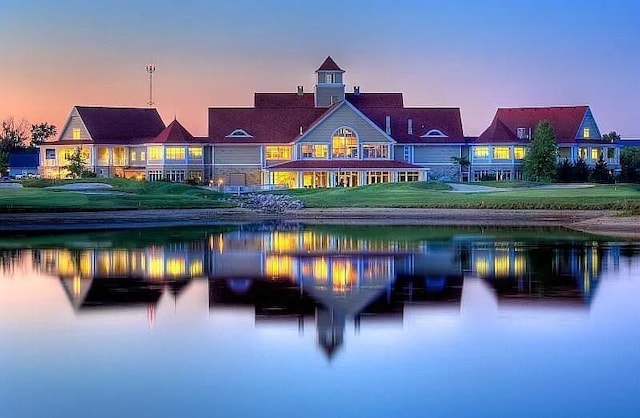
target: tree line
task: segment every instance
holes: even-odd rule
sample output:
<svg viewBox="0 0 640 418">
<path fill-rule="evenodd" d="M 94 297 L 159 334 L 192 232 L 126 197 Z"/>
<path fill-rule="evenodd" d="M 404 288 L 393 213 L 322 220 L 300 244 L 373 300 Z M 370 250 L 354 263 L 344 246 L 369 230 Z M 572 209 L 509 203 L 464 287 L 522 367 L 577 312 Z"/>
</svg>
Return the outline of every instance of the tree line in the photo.
<svg viewBox="0 0 640 418">
<path fill-rule="evenodd" d="M 57 130 L 56 126 L 45 122 L 34 124 L 30 124 L 24 119 L 18 122 L 12 117 L 10 117 L 2 120 L 2 126 L 0 132 L 0 175 L 4 175 L 8 170 L 9 153 L 30 151 L 35 150 L 37 146 L 42 144 L 53 138 L 57 135 Z"/>
</svg>

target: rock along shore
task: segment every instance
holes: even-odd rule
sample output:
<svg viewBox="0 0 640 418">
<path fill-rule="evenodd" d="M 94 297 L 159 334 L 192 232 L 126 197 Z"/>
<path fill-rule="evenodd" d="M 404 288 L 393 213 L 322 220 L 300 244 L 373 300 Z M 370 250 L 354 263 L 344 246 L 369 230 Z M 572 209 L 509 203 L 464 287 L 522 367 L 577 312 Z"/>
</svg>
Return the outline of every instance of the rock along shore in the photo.
<svg viewBox="0 0 640 418">
<path fill-rule="evenodd" d="M 0 213 L 0 230 L 4 235 L 30 231 L 97 230 L 178 226 L 200 226 L 278 220 L 320 224 L 418 225 L 431 226 L 495 226 L 518 227 L 563 227 L 590 233 L 640 239 L 640 217 L 621 217 L 616 211 L 511 210 L 477 209 L 363 208 L 328 208 L 324 209 L 308 208 L 277 213 L 271 213 L 244 208 L 221 208 L 217 209 L 172 209 L 50 213 Z"/>
</svg>

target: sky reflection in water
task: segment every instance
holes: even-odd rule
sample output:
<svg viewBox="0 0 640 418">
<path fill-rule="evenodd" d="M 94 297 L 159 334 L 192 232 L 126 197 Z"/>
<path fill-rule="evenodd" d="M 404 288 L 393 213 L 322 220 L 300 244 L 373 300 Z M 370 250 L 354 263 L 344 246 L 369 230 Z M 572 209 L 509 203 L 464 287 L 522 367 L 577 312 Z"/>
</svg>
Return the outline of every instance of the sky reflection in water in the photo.
<svg viewBox="0 0 640 418">
<path fill-rule="evenodd" d="M 640 359 L 639 296 L 640 246 L 634 243 L 610 242 L 563 231 L 445 229 L 252 225 L 211 229 L 111 232 L 51 237 L 34 236 L 2 241 L 0 281 L 0 416 L 449 416 L 453 415 L 582 416 L 637 416 L 640 412 Z"/>
</svg>

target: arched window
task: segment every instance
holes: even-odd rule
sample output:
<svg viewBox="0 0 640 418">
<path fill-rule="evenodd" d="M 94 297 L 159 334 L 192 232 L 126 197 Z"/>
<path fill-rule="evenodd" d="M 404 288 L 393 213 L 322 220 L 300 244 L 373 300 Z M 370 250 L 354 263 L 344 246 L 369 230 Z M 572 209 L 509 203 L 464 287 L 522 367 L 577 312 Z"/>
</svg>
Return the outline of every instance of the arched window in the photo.
<svg viewBox="0 0 640 418">
<path fill-rule="evenodd" d="M 332 158 L 358 158 L 358 139 L 356 133 L 349 128 L 343 127 L 335 131 L 332 136 Z"/>
<path fill-rule="evenodd" d="M 431 130 L 430 130 L 421 137 L 448 137 L 443 132 L 437 129 L 433 129 Z"/>
<path fill-rule="evenodd" d="M 246 131 L 242 129 L 235 129 L 225 137 L 230 138 L 249 138 L 254 137 L 251 135 Z"/>
</svg>

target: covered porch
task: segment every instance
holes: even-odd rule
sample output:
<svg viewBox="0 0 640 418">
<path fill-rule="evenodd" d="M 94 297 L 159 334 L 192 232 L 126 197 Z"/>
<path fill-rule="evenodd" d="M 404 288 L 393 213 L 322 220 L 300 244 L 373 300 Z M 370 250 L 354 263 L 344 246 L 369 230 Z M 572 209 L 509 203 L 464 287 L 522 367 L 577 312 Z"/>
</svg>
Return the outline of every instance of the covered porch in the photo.
<svg viewBox="0 0 640 418">
<path fill-rule="evenodd" d="M 310 161 L 301 160 L 288 162 L 268 167 L 263 172 L 262 184 L 267 185 L 275 185 L 290 188 L 322 188 L 345 187 L 356 187 L 369 184 L 416 181 L 428 180 L 428 169 L 423 167 L 399 161 L 387 160 L 370 161 L 360 160 L 351 161 L 345 160 Z"/>
</svg>

